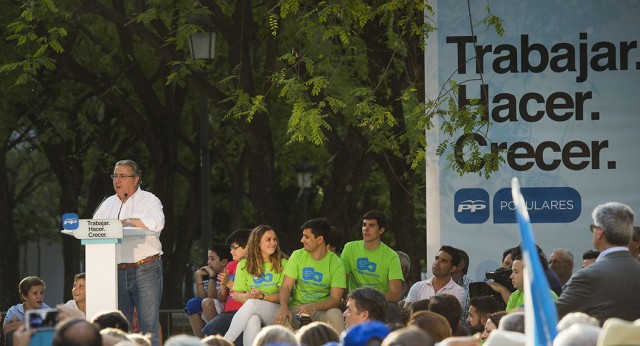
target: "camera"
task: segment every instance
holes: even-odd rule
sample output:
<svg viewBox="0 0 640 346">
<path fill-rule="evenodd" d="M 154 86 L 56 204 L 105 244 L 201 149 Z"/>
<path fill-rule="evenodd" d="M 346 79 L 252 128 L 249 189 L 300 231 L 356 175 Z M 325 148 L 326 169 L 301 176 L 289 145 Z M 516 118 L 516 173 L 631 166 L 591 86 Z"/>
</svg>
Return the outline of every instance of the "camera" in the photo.
<svg viewBox="0 0 640 346">
<path fill-rule="evenodd" d="M 57 309 L 36 309 L 34 310 L 27 310 L 25 314 L 25 323 L 27 329 L 54 329 L 59 319 L 59 313 Z"/>
<path fill-rule="evenodd" d="M 499 269 L 485 273 L 485 281 L 492 281 L 500 284 L 506 287 L 510 292 L 514 292 L 515 288 L 513 285 L 510 277 L 512 273 L 512 269 L 499 268 Z"/>
<path fill-rule="evenodd" d="M 471 298 L 482 296 L 493 296 L 497 300 L 499 305 L 502 309 L 506 308 L 506 303 L 503 299 L 500 293 L 493 290 L 486 282 L 495 282 L 500 284 L 507 288 L 511 292 L 515 291 L 510 277 L 512 273 L 511 269 L 498 268 L 497 270 L 488 272 L 485 273 L 485 282 L 473 282 L 469 284 L 469 294 Z"/>
<path fill-rule="evenodd" d="M 310 323 L 311 321 L 311 317 L 308 315 L 306 315 L 296 314 L 295 317 L 296 320 L 300 322 L 300 327 L 304 326 Z"/>
</svg>

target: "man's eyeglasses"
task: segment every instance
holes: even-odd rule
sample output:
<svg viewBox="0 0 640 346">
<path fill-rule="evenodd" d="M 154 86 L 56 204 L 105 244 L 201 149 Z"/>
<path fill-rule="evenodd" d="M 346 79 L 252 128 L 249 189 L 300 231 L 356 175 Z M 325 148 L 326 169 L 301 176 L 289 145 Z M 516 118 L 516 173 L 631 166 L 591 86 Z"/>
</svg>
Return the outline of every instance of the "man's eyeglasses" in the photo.
<svg viewBox="0 0 640 346">
<path fill-rule="evenodd" d="M 119 179 L 132 178 L 136 176 L 132 176 L 121 174 L 119 175 L 114 174 L 110 175 L 110 176 L 112 180 Z"/>
<path fill-rule="evenodd" d="M 596 225 L 592 224 L 590 226 L 590 231 L 593 233 L 595 229 L 600 229 L 602 228 Z"/>
<path fill-rule="evenodd" d="M 233 251 L 241 247 L 239 246 L 230 246 L 230 250 Z"/>
<path fill-rule="evenodd" d="M 557 264 L 561 264 L 569 262 L 569 260 L 549 260 L 549 265 Z"/>
</svg>

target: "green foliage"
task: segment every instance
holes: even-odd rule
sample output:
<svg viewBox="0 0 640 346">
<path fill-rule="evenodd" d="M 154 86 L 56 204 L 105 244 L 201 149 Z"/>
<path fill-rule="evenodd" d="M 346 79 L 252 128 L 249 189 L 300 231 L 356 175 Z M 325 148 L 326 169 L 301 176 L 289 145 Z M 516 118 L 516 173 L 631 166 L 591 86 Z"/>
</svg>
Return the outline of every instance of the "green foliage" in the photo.
<svg viewBox="0 0 640 346">
<path fill-rule="evenodd" d="M 496 33 L 500 36 L 503 36 L 505 32 L 502 19 L 492 13 L 489 5 L 487 5 L 486 8 L 487 15 L 483 19 L 481 22 L 482 24 L 486 25 L 486 30 L 493 28 Z"/>
</svg>

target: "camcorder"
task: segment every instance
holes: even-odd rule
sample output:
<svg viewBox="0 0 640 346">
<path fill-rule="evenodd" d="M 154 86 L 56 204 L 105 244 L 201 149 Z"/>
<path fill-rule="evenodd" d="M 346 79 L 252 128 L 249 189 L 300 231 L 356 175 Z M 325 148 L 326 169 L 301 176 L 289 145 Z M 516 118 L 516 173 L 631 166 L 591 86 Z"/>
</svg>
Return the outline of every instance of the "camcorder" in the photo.
<svg viewBox="0 0 640 346">
<path fill-rule="evenodd" d="M 512 269 L 498 268 L 497 270 L 488 272 L 485 273 L 485 282 L 473 282 L 469 284 L 469 293 L 471 298 L 482 296 L 494 296 L 502 309 L 506 308 L 506 303 L 499 292 L 494 291 L 486 282 L 495 282 L 504 286 L 511 292 L 515 291 L 510 277 L 512 273 Z"/>
<path fill-rule="evenodd" d="M 56 309 L 37 309 L 33 310 L 27 310 L 25 313 L 25 320 L 26 328 L 29 329 L 41 330 L 46 329 L 54 329 L 59 320 L 59 311 Z"/>
</svg>

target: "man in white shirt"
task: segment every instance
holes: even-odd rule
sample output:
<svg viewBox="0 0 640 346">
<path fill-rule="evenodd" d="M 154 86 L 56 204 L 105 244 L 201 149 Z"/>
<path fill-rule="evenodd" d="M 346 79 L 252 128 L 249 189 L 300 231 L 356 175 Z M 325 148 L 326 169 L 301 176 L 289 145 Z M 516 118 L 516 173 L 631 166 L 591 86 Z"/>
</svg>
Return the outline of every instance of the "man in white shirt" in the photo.
<svg viewBox="0 0 640 346">
<path fill-rule="evenodd" d="M 159 311 L 163 287 L 162 259 L 162 246 L 160 240 L 160 234 L 164 226 L 165 219 L 161 202 L 155 195 L 140 188 L 141 178 L 142 173 L 138 165 L 132 160 L 123 160 L 116 163 L 112 176 L 114 189 L 116 194 L 106 199 L 99 207 L 95 214 L 93 219 L 120 219 L 124 227 L 136 227 L 153 232 L 147 235 L 127 235 L 126 232 L 121 244 L 116 244 L 116 258 L 118 262 L 118 307 L 130 321 L 133 321 L 133 312 L 136 308 L 141 333 L 152 333 L 152 342 L 153 346 L 160 345 Z"/>
<path fill-rule="evenodd" d="M 460 262 L 460 256 L 458 250 L 450 246 L 444 245 L 440 249 L 435 258 L 435 261 L 432 266 L 432 270 L 433 276 L 426 280 L 418 282 L 412 286 L 405 301 L 405 309 L 413 303 L 417 301 L 430 298 L 438 294 L 445 293 L 455 296 L 461 304 L 461 308 L 465 306 L 466 295 L 465 290 L 452 279 L 451 273 L 456 269 Z"/>
</svg>

